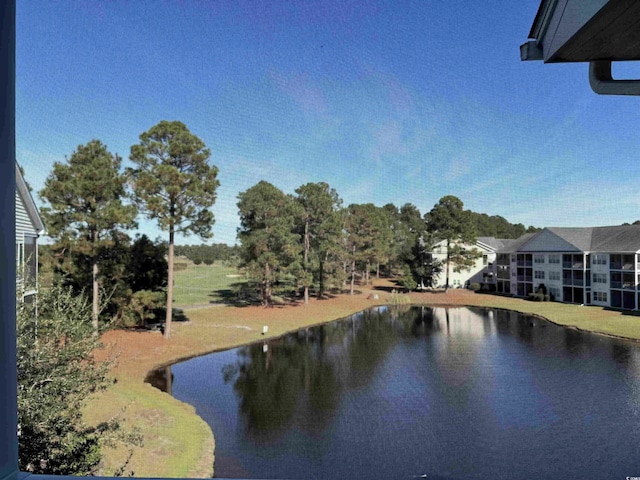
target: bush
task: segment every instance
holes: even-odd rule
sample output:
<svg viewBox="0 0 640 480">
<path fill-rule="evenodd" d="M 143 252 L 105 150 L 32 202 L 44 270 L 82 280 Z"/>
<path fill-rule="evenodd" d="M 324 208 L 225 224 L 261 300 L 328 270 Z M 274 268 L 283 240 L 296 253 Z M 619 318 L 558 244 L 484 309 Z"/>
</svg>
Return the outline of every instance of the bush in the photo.
<svg viewBox="0 0 640 480">
<path fill-rule="evenodd" d="M 476 292 L 480 291 L 481 287 L 479 283 L 472 283 L 469 285 L 469 289 L 475 292 Z"/>
<path fill-rule="evenodd" d="M 112 442 L 123 434 L 118 432 L 119 426 L 116 420 L 93 427 L 85 425 L 82 418 L 82 408 L 91 393 L 102 390 L 108 385 L 107 363 L 95 363 L 92 352 L 99 347 L 98 338 L 93 336 L 90 304 L 84 296 L 74 293 L 72 289 L 54 285 L 50 290 L 40 292 L 38 299 L 38 317 L 33 307 L 22 303 L 18 305 L 17 318 L 18 417 L 19 469 L 25 471 L 38 474 L 76 475 L 94 475 L 100 460 L 101 446 Z"/>
<path fill-rule="evenodd" d="M 166 299 L 166 293 L 162 291 L 156 291 L 142 290 L 134 293 L 131 297 L 129 304 L 125 307 L 124 318 L 124 322 L 125 326 L 145 326 L 148 320 L 152 320 L 156 318 L 155 310 L 163 306 Z"/>
<path fill-rule="evenodd" d="M 187 269 L 188 268 L 188 264 L 185 262 L 175 262 L 174 265 L 174 271 L 182 271 Z"/>
<path fill-rule="evenodd" d="M 551 296 L 549 294 L 545 294 L 544 297 L 544 301 L 547 302 L 551 300 Z"/>
<path fill-rule="evenodd" d="M 192 260 L 195 265 L 199 265 L 202 264 L 202 259 L 200 258 L 196 258 Z"/>
</svg>

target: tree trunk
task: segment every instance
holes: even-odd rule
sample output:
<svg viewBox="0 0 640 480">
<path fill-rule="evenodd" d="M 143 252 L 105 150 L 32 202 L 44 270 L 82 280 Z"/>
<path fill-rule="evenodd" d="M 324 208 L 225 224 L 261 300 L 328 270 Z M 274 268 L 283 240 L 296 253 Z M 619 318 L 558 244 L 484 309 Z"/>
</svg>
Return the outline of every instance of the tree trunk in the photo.
<svg viewBox="0 0 640 480">
<path fill-rule="evenodd" d="M 319 285 L 317 297 L 319 299 L 321 299 L 323 295 L 324 291 L 324 260 L 321 259 L 319 263 Z"/>
<path fill-rule="evenodd" d="M 174 252 L 174 226 L 170 224 L 169 231 L 169 239 L 168 262 L 168 274 L 167 295 L 166 318 L 165 323 L 164 338 L 169 339 L 171 335 L 172 309 L 173 293 L 173 274 Z"/>
<path fill-rule="evenodd" d="M 351 265 L 351 278 L 350 295 L 353 295 L 354 293 L 355 270 L 355 256 L 356 248 L 354 244 L 352 251 L 352 256 L 353 254 Z"/>
<path fill-rule="evenodd" d="M 355 272 L 355 261 L 356 260 L 352 261 L 351 270 L 351 274 L 350 291 L 350 295 L 352 295 L 354 294 L 354 290 Z"/>
<path fill-rule="evenodd" d="M 264 286 L 263 301 L 265 306 L 269 306 L 271 302 L 271 287 L 269 277 L 270 279 L 270 267 L 267 262 L 265 265 L 265 275 Z"/>
<path fill-rule="evenodd" d="M 449 240 L 447 240 L 447 244 L 446 263 L 446 276 L 445 293 L 447 293 L 449 288 L 449 283 L 450 263 L 450 244 Z"/>
<path fill-rule="evenodd" d="M 97 259 L 95 255 L 92 260 L 92 287 L 93 291 L 92 308 L 92 316 L 93 332 L 93 336 L 98 336 L 99 328 L 99 324 L 98 320 L 99 314 L 99 286 L 98 279 L 99 269 Z M 94 234 L 94 239 L 98 235 Z"/>
<path fill-rule="evenodd" d="M 308 257 L 310 248 L 309 227 L 309 222 L 307 221 L 305 222 L 304 245 L 304 261 L 303 259 L 305 277 L 304 296 L 304 303 L 306 306 L 309 302 L 309 287 L 306 283 L 307 279 L 306 280 L 306 275 L 308 271 Z"/>
</svg>

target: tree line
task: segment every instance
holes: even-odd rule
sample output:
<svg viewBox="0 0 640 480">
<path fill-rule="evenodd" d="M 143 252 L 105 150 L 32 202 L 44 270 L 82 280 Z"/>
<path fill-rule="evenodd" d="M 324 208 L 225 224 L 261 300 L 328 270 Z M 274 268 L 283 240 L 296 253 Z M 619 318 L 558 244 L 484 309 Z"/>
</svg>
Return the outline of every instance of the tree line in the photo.
<svg viewBox="0 0 640 480">
<path fill-rule="evenodd" d="M 184 257 L 190 260 L 197 265 L 202 264 L 211 265 L 215 262 L 221 262 L 227 264 L 237 264 L 239 256 L 239 247 L 235 245 L 230 246 L 223 243 L 217 243 L 209 245 L 204 244 L 196 245 L 175 245 L 175 255 Z"/>
<path fill-rule="evenodd" d="M 300 291 L 305 303 L 309 302 L 309 293 L 312 288 L 320 299 L 328 290 L 346 290 L 354 294 L 356 282 L 369 284 L 374 273 L 377 278 L 381 272 L 398 277 L 400 284 L 408 289 L 430 285 L 435 276 L 446 270 L 446 285 L 449 285 L 450 270 L 459 271 L 471 267 L 479 251 L 469 247 L 478 236 L 494 236 L 502 238 L 516 238 L 527 231 L 523 225 L 513 225 L 500 216 L 491 217 L 465 210 L 462 201 L 454 196 L 445 196 L 424 216 L 415 205 L 408 203 L 400 207 L 390 204 L 379 207 L 372 204 L 351 204 L 345 207 L 337 192 L 326 183 L 308 183 L 297 188 L 294 194 L 287 194 L 268 182 L 262 181 L 238 195 L 238 206 L 241 226 L 238 231 L 241 249 L 241 266 L 258 288 L 261 302 L 266 305 L 274 303 L 274 290 Z M 432 256 L 434 245 L 445 241 L 447 256 L 443 263 Z"/>
<path fill-rule="evenodd" d="M 139 142 L 131 147 L 129 158 L 134 167 L 121 169 L 122 160 L 97 139 L 79 146 L 65 162 L 56 162 L 39 195 L 48 203 L 42 213 L 48 233 L 55 241 L 50 248 L 53 269 L 57 282 L 71 287 L 77 292 L 90 291 L 94 334 L 98 334 L 100 318 L 114 319 L 121 324 L 141 323 L 164 304 L 164 335 L 169 339 L 171 332 L 174 260 L 175 254 L 184 255 L 196 263 L 210 264 L 217 260 L 238 262 L 255 284 L 262 304 L 271 304 L 282 289 L 297 290 L 308 303 L 311 290 L 320 298 L 328 291 L 347 289 L 353 295 L 356 283 L 370 283 L 372 274 L 396 275 L 406 289 L 427 284 L 443 269 L 455 269 L 465 268 L 472 261 L 473 251 L 464 251 L 460 244 L 472 242 L 478 234 L 512 239 L 527 231 L 522 224 L 513 225 L 501 217 L 467 211 L 460 200 L 452 196 L 445 197 L 424 215 L 413 204 L 376 206 L 370 203 L 344 205 L 336 190 L 324 182 L 303 184 L 292 194 L 286 194 L 270 183 L 262 181 L 237 196 L 240 224 L 238 231 L 239 247 L 222 244 L 175 246 L 175 234 L 194 234 L 203 240 L 211 238 L 214 219 L 211 209 L 216 198 L 218 168 L 209 164 L 210 152 L 206 145 L 181 122 L 162 121 L 139 136 Z M 136 227 L 139 214 L 155 221 L 168 237 L 165 241 L 151 241 L 145 235 L 132 240 L 126 232 Z M 430 254 L 435 242 L 447 241 L 449 256 L 443 266 L 434 261 Z"/>
</svg>

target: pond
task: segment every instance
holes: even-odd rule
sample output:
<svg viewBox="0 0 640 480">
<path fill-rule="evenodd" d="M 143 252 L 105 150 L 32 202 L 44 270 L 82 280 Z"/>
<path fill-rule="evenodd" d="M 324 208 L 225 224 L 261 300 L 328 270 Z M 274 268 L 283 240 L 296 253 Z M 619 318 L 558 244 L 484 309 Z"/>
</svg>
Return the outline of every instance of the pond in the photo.
<svg viewBox="0 0 640 480">
<path fill-rule="evenodd" d="M 378 307 L 336 322 L 299 331 L 274 340 L 191 359 L 153 373 L 147 380 L 183 401 L 192 404 L 214 431 L 216 442 L 215 472 L 217 477 L 327 479 L 357 478 L 376 479 L 424 478 L 435 479 L 624 479 L 628 476 L 640 476 L 640 349 L 633 343 L 559 327 L 539 319 L 508 311 L 470 308 Z"/>
</svg>

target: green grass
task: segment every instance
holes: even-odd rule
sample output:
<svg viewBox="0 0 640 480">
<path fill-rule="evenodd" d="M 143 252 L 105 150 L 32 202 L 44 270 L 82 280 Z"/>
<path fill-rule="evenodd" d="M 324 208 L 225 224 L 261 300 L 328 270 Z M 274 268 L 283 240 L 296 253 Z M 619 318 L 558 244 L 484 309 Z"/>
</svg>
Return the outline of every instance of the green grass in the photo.
<svg viewBox="0 0 640 480">
<path fill-rule="evenodd" d="M 214 303 L 224 303 L 232 298 L 234 294 L 235 286 L 246 282 L 244 276 L 235 268 L 216 263 L 209 266 L 203 264 L 195 265 L 189 262 L 186 270 L 175 271 L 174 296 L 174 306 L 178 307 L 190 305 L 198 305 Z M 178 261 L 183 263 L 183 259 Z"/>
<path fill-rule="evenodd" d="M 133 470 L 134 476 L 183 477 L 210 477 L 213 473 L 213 456 L 214 448 L 213 437 L 210 427 L 197 415 L 193 407 L 181 402 L 149 385 L 128 382 L 114 385 L 108 390 L 108 397 L 100 395 L 85 407 L 84 417 L 91 425 L 126 412 L 126 420 L 123 425 L 126 430 L 136 429 L 143 434 L 144 450 L 133 446 L 134 450 L 143 451 L 144 455 L 137 455 L 125 469 L 125 475 Z M 119 445 L 114 448 L 105 447 L 100 475 L 110 476 L 123 465 L 128 455 L 128 446 Z"/>
</svg>

